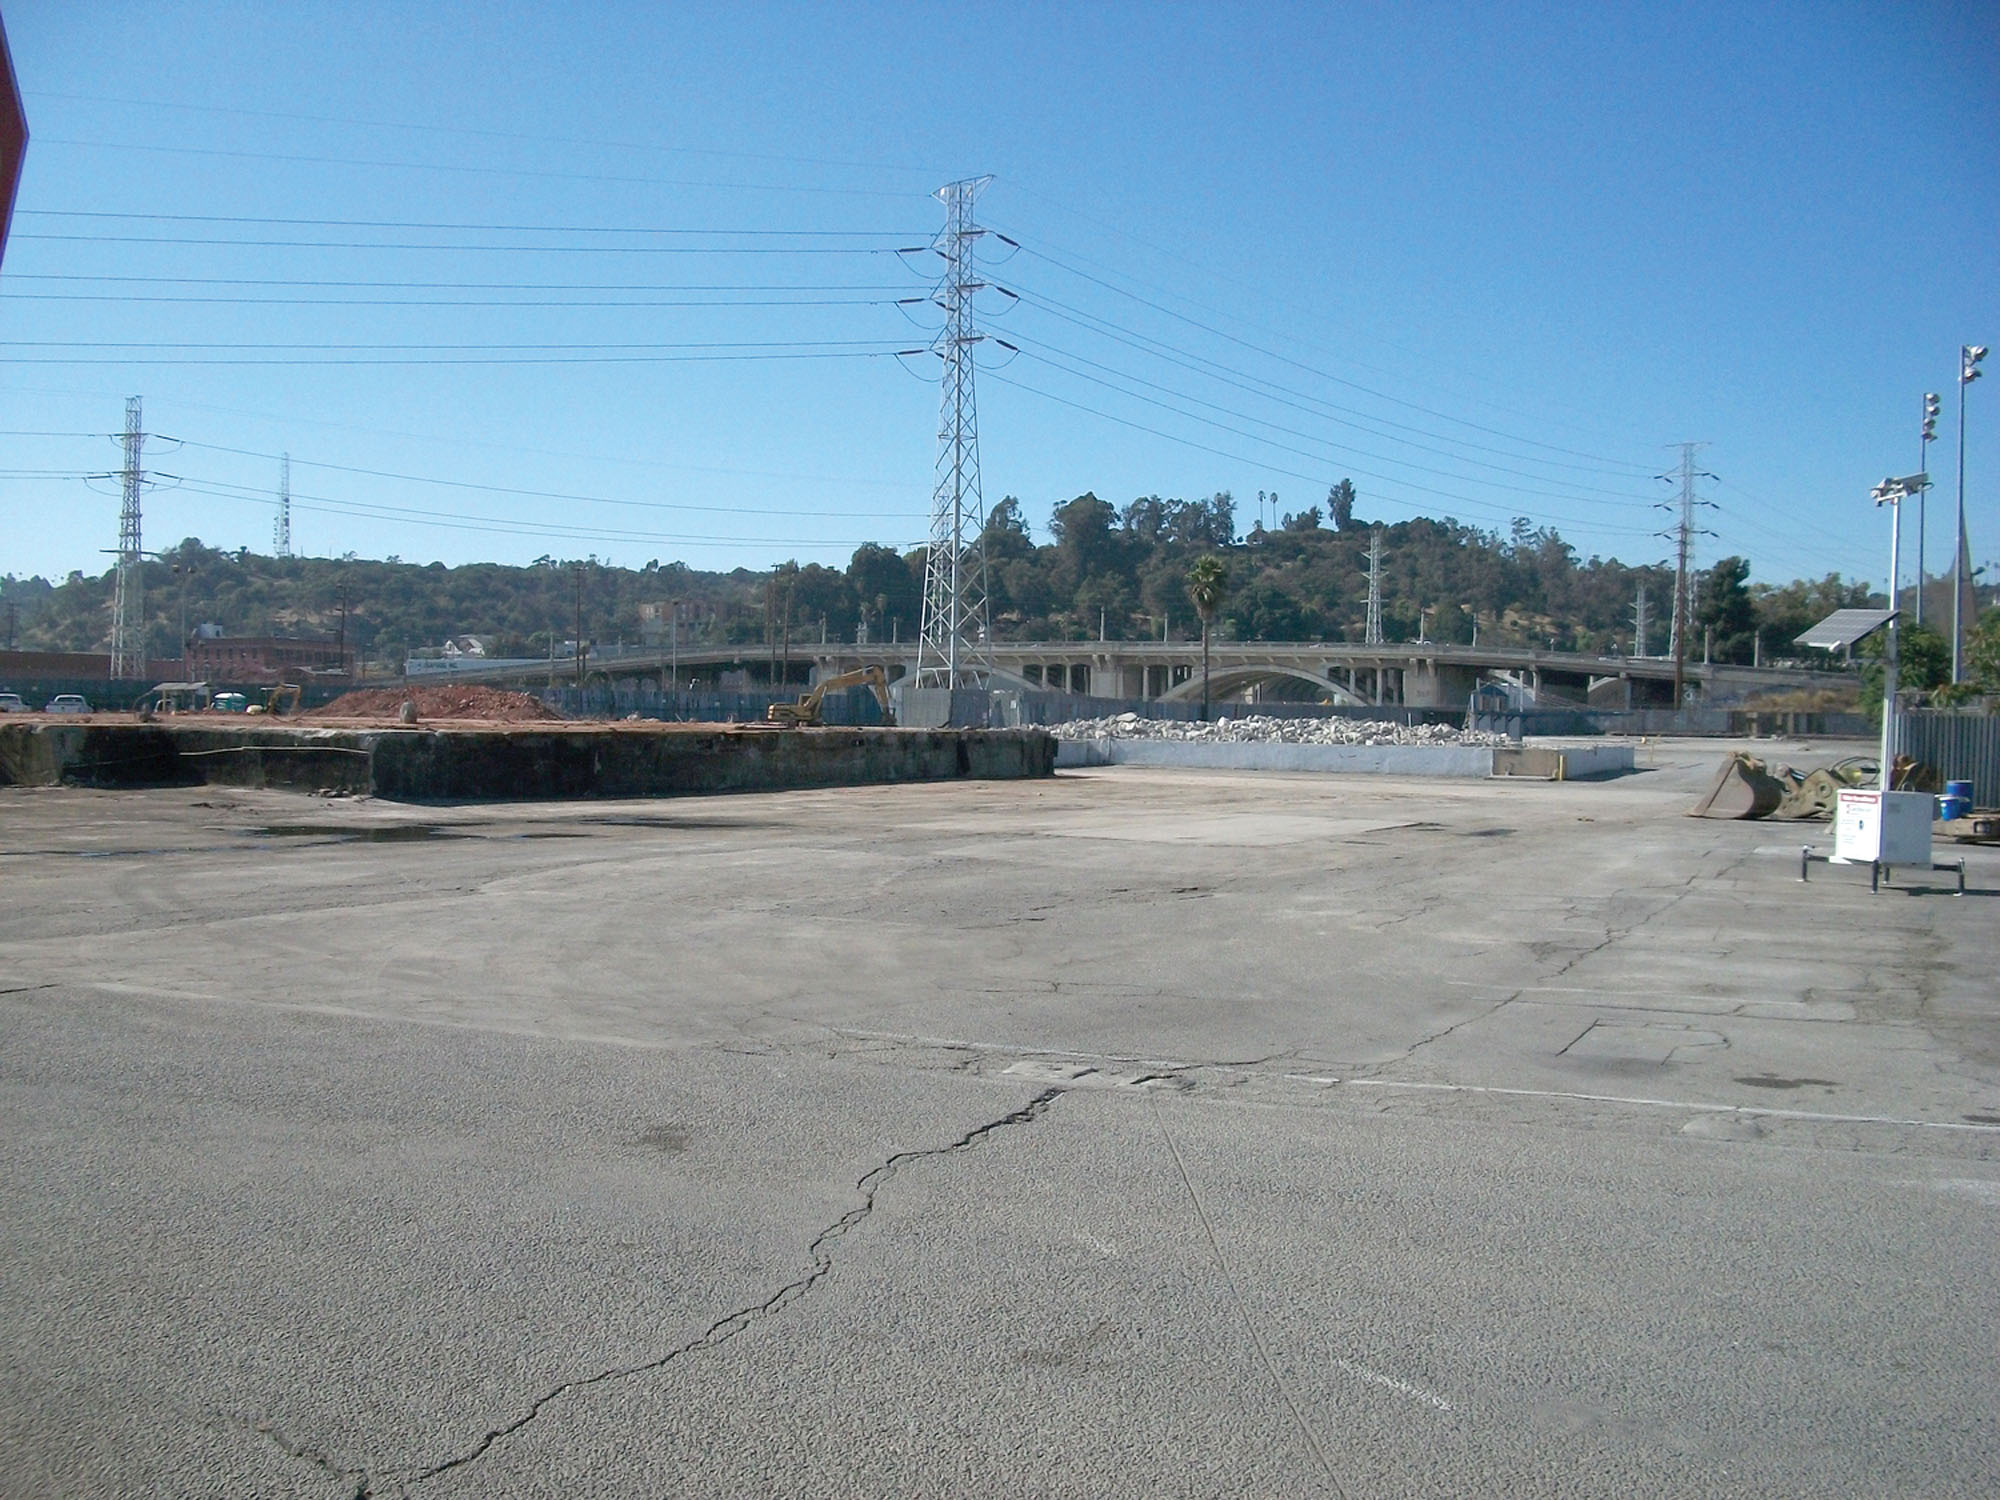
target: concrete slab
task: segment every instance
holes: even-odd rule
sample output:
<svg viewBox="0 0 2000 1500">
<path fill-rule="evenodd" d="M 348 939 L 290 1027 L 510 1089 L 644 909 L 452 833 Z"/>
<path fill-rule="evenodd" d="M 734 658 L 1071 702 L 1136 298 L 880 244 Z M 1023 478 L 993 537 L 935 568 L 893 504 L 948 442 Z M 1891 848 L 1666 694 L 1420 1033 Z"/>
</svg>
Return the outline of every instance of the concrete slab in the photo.
<svg viewBox="0 0 2000 1500">
<path fill-rule="evenodd" d="M 1984 1495 L 2000 1462 L 2000 1317 L 1987 1293 L 2000 1195 L 2000 851 L 1971 850 L 1966 898 L 1798 879 L 1766 828 L 1681 817 L 1717 751 L 1664 743 L 1613 783 L 1498 783 L 1118 767 L 1048 780 L 804 791 L 709 800 L 426 808 L 201 787 L 159 793 L 0 789 L 0 1393 L 0 1493 L 389 1495 L 727 1493 Z"/>
</svg>

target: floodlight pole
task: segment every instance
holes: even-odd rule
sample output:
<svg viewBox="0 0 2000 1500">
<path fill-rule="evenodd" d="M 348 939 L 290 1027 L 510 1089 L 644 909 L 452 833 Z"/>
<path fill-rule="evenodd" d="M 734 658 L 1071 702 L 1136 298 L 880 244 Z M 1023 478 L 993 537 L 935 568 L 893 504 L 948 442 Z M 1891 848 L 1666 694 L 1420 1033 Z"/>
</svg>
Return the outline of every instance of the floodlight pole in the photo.
<svg viewBox="0 0 2000 1500">
<path fill-rule="evenodd" d="M 1874 493 L 1877 505 L 1888 504 L 1892 513 L 1888 604 L 1890 612 L 1885 629 L 1882 720 L 1880 754 L 1880 789 L 1885 792 L 1893 790 L 1893 756 L 1896 743 L 1896 706 L 1899 664 L 1899 626 L 1896 593 L 1900 559 L 1900 503 L 1906 493 L 1901 484 L 1892 480 L 1886 480 Z"/>
<path fill-rule="evenodd" d="M 1885 627 L 1880 789 L 1886 792 L 1893 789 L 1893 757 L 1897 742 L 1897 703 L 1899 660 L 1899 614 L 1897 609 L 1896 588 L 1900 565 L 1900 502 L 1911 495 L 1921 496 L 1929 486 L 1929 474 L 1920 472 L 1903 478 L 1885 478 L 1871 493 L 1877 505 L 1889 504 L 1892 516 L 1888 602 L 1889 612 Z"/>
</svg>

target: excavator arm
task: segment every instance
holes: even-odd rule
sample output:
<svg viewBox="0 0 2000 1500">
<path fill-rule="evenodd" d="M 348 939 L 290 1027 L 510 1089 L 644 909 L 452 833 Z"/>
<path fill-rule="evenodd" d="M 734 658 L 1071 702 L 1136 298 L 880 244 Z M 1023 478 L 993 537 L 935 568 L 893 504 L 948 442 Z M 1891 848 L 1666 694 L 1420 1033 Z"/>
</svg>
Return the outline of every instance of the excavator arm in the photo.
<svg viewBox="0 0 2000 1500">
<path fill-rule="evenodd" d="M 823 679 L 794 703 L 772 703 L 767 710 L 767 723 L 809 728 L 820 724 L 822 703 L 827 693 L 855 686 L 867 686 L 873 692 L 889 724 L 895 722 L 884 669 L 878 665 L 872 665 Z"/>
</svg>

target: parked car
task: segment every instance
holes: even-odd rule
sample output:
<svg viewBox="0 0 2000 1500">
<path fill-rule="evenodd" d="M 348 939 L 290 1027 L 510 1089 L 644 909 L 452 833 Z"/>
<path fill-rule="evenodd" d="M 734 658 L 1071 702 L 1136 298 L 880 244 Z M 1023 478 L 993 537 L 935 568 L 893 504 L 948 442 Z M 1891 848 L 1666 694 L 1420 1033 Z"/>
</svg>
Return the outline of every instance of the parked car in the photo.
<svg viewBox="0 0 2000 1500">
<path fill-rule="evenodd" d="M 91 704 L 80 694 L 59 694 L 45 705 L 45 712 L 55 714 L 87 714 L 92 712 Z"/>
<path fill-rule="evenodd" d="M 15 713 L 28 711 L 27 705 L 18 694 L 11 692 L 0 692 L 0 713 Z"/>
</svg>

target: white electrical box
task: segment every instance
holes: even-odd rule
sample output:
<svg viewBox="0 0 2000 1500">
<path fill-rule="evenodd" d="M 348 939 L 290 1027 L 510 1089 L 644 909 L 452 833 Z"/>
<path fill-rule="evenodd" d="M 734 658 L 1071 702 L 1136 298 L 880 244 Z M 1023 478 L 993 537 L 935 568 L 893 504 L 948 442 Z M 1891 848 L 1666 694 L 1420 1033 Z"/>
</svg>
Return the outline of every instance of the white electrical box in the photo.
<svg viewBox="0 0 2000 1500">
<path fill-rule="evenodd" d="M 1839 792 L 1835 824 L 1834 862 L 1930 866 L 1932 862 L 1932 837 L 1936 798 L 1930 793 L 1850 789 Z"/>
</svg>

